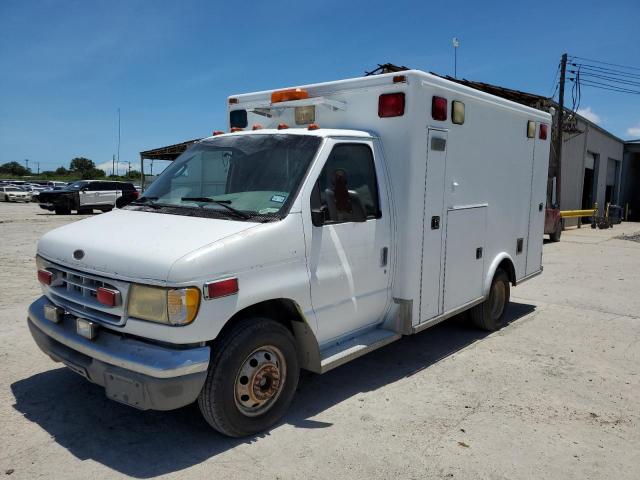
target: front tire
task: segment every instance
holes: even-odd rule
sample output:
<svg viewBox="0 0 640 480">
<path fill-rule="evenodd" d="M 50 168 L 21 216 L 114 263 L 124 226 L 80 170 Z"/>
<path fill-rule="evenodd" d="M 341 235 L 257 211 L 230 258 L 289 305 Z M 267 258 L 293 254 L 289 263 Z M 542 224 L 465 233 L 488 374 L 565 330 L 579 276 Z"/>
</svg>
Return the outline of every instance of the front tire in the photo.
<svg viewBox="0 0 640 480">
<path fill-rule="evenodd" d="M 198 399 L 199 408 L 207 422 L 220 433 L 232 437 L 241 437 L 257 433 L 266 429 L 275 423 L 283 416 L 292 400 L 298 382 L 299 368 L 295 342 L 292 334 L 284 325 L 268 318 L 255 317 L 241 320 L 214 346 L 207 379 Z"/>
<path fill-rule="evenodd" d="M 494 331 L 498 330 L 506 324 L 505 315 L 510 296 L 510 284 L 508 275 L 504 270 L 500 269 L 496 271 L 492 282 L 488 298 L 482 303 L 472 308 L 470 314 L 472 322 L 479 328 L 488 331 Z"/>
</svg>

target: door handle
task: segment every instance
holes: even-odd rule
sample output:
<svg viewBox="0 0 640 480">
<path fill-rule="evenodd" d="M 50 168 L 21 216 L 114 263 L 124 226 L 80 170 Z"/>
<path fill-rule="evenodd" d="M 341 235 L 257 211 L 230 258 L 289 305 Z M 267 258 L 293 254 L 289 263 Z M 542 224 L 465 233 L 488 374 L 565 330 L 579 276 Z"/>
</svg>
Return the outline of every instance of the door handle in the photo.
<svg viewBox="0 0 640 480">
<path fill-rule="evenodd" d="M 381 250 L 380 263 L 380 267 L 386 267 L 388 260 L 388 247 L 384 246 Z"/>
<path fill-rule="evenodd" d="M 431 228 L 432 230 L 439 229 L 440 227 L 440 217 L 438 216 L 432 216 L 431 221 Z"/>
</svg>

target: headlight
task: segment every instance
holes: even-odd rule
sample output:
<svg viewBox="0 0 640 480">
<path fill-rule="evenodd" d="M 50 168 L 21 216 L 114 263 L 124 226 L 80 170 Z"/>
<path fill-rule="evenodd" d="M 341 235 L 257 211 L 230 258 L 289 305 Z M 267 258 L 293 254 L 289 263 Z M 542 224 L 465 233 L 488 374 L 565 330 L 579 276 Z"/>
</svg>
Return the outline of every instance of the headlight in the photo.
<svg viewBox="0 0 640 480">
<path fill-rule="evenodd" d="M 127 311 L 129 316 L 150 321 L 172 325 L 185 325 L 191 323 L 196 317 L 200 302 L 200 289 L 193 287 L 178 289 L 170 289 L 136 284 L 132 284 L 129 293 L 128 307 Z"/>
</svg>

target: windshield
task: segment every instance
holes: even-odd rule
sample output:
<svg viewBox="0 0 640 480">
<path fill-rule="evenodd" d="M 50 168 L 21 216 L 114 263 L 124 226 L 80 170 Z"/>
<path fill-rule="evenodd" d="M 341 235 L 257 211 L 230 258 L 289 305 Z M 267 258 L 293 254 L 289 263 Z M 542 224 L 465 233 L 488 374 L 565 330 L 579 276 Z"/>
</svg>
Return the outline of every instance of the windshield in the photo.
<svg viewBox="0 0 640 480">
<path fill-rule="evenodd" d="M 293 198 L 321 142 L 321 138 L 316 136 L 277 134 L 257 134 L 223 137 L 217 138 L 194 145 L 177 158 L 145 192 L 141 202 L 147 199 L 155 205 L 212 211 L 228 217 L 249 219 L 253 216 L 271 216 L 276 217 L 285 213 Z"/>
<path fill-rule="evenodd" d="M 5 192 L 18 192 L 23 191 L 20 188 L 16 187 L 5 187 Z"/>
<path fill-rule="evenodd" d="M 78 190 L 79 190 L 88 185 L 88 182 L 84 181 L 78 181 L 71 184 L 66 187 L 67 189 Z"/>
</svg>

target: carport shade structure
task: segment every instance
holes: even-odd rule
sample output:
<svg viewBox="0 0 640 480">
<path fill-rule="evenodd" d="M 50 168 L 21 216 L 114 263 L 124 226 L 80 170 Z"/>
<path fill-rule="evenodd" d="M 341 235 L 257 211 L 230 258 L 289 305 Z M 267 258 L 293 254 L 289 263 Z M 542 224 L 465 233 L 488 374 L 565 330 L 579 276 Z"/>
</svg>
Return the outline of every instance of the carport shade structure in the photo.
<svg viewBox="0 0 640 480">
<path fill-rule="evenodd" d="M 173 161 L 190 146 L 200 140 L 199 138 L 175 144 L 166 146 L 150 150 L 140 152 L 141 187 L 144 192 L 145 186 L 145 181 L 144 160 L 160 160 Z"/>
</svg>

